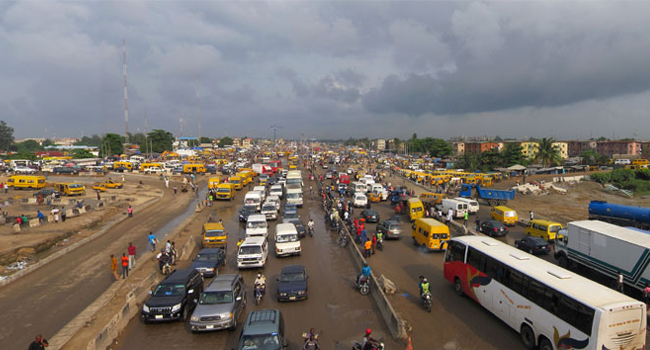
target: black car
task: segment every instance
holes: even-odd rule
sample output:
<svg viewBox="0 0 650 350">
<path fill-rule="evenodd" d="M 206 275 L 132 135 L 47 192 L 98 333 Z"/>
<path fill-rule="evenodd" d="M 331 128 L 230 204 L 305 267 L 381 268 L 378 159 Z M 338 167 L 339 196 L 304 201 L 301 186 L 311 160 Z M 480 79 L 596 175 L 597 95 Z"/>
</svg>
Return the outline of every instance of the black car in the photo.
<svg viewBox="0 0 650 350">
<path fill-rule="evenodd" d="M 267 180 L 267 184 L 269 187 L 277 183 L 278 179 L 275 177 L 271 177 Z"/>
<path fill-rule="evenodd" d="M 244 223 L 247 222 L 249 215 L 257 213 L 257 209 L 254 205 L 252 206 L 245 206 L 240 209 L 239 214 L 239 221 Z"/>
<path fill-rule="evenodd" d="M 282 268 L 279 278 L 277 279 L 278 283 L 278 290 L 277 297 L 278 301 L 287 301 L 302 300 L 307 298 L 308 292 L 307 282 L 308 276 L 305 267 L 301 265 L 291 265 Z"/>
<path fill-rule="evenodd" d="M 283 223 L 290 223 L 294 224 L 295 227 L 298 234 L 299 238 L 305 237 L 306 233 L 306 229 L 305 225 L 298 219 L 294 218 L 292 219 L 285 219 L 284 218 Z"/>
<path fill-rule="evenodd" d="M 207 165 L 206 168 L 206 173 L 215 174 L 218 172 L 218 169 L 216 165 Z"/>
<path fill-rule="evenodd" d="M 494 237 L 505 236 L 508 232 L 508 228 L 504 224 L 499 221 L 493 220 L 488 220 L 481 223 L 479 227 L 481 233 Z"/>
<path fill-rule="evenodd" d="M 44 196 L 42 197 L 47 197 L 52 195 L 53 193 L 55 197 L 55 198 L 59 198 L 60 194 L 60 192 L 55 190 L 56 189 L 43 189 L 33 194 L 34 197 L 38 197 L 40 195 Z"/>
<path fill-rule="evenodd" d="M 384 234 L 384 238 L 387 239 L 395 238 L 395 239 L 399 238 L 402 232 L 402 228 L 400 222 L 396 220 L 385 220 L 378 224 L 376 230 Z"/>
<path fill-rule="evenodd" d="M 379 222 L 379 215 L 376 210 L 370 209 L 365 209 L 360 213 L 361 218 L 364 218 L 367 223 L 375 223 Z"/>
<path fill-rule="evenodd" d="M 529 253 L 534 255 L 547 254 L 550 252 L 550 247 L 549 243 L 540 237 L 532 236 L 528 236 L 514 242 L 514 246 Z"/>
<path fill-rule="evenodd" d="M 78 174 L 78 170 L 75 169 L 70 167 L 55 167 L 52 172 L 55 174 L 68 174 L 73 175 Z"/>
<path fill-rule="evenodd" d="M 216 275 L 218 271 L 218 267 L 224 264 L 225 262 L 226 253 L 224 249 L 220 248 L 205 248 L 200 251 L 195 258 L 192 263 L 191 268 L 196 269 L 202 276 L 207 277 L 212 277 Z"/>
<path fill-rule="evenodd" d="M 141 317 L 145 323 L 188 319 L 191 312 L 203 290 L 203 279 L 196 269 L 180 269 L 174 271 L 168 276 L 151 292 L 151 296 L 144 304 L 141 310 Z"/>
</svg>

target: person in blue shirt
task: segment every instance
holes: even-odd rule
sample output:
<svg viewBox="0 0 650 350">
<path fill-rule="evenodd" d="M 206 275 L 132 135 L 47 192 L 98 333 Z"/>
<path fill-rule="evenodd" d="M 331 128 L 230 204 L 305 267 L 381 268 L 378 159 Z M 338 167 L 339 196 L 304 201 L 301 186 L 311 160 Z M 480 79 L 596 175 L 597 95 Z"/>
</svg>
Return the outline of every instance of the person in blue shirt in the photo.
<svg viewBox="0 0 650 350">
<path fill-rule="evenodd" d="M 358 277 L 357 285 L 361 283 L 361 277 L 364 276 L 367 278 L 369 278 L 371 271 L 371 269 L 367 262 L 364 262 L 361 273 Z"/>
<path fill-rule="evenodd" d="M 155 251 L 156 244 L 157 240 L 155 235 L 151 232 L 150 232 L 148 236 L 148 238 L 150 246 L 151 251 Z"/>
</svg>

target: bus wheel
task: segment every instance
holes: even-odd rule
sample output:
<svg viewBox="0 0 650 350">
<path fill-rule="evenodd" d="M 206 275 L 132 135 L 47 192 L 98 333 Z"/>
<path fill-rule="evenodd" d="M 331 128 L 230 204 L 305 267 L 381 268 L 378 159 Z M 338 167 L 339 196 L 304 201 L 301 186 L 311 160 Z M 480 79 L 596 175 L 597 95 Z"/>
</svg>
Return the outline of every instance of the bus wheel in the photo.
<svg viewBox="0 0 650 350">
<path fill-rule="evenodd" d="M 540 339 L 539 346 L 539 350 L 552 350 L 554 349 L 552 344 L 551 343 L 547 338 L 543 337 Z"/>
<path fill-rule="evenodd" d="M 530 350 L 535 348 L 535 337 L 534 333 L 531 328 L 527 325 L 523 324 L 521 328 L 520 335 L 522 341 L 525 347 L 525 348 Z"/>
<path fill-rule="evenodd" d="M 568 268 L 568 262 L 566 257 L 562 254 L 558 259 L 558 265 L 563 268 Z"/>
<path fill-rule="evenodd" d="M 454 291 L 455 291 L 457 295 L 462 296 L 464 294 L 461 282 L 459 278 L 457 276 L 454 281 Z"/>
</svg>

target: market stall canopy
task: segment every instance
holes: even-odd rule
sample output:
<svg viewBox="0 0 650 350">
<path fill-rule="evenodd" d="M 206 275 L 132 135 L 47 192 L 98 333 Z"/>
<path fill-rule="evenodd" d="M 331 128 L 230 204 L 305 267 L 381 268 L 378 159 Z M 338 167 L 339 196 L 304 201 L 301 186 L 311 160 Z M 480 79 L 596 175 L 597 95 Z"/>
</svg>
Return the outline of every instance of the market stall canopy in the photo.
<svg viewBox="0 0 650 350">
<path fill-rule="evenodd" d="M 507 169 L 511 171 L 519 171 L 526 170 L 526 167 L 517 164 L 509 167 Z"/>
</svg>

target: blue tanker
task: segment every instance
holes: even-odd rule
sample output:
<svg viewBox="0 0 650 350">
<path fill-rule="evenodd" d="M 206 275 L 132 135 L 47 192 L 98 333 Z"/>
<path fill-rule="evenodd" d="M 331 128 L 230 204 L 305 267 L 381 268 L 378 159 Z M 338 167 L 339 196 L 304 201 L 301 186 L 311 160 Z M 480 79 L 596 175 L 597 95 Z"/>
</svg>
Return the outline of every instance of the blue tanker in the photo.
<svg viewBox="0 0 650 350">
<path fill-rule="evenodd" d="M 591 201 L 588 208 L 589 214 L 589 219 L 606 221 L 614 224 L 644 228 L 650 228 L 650 208 L 612 204 L 602 201 Z"/>
</svg>

